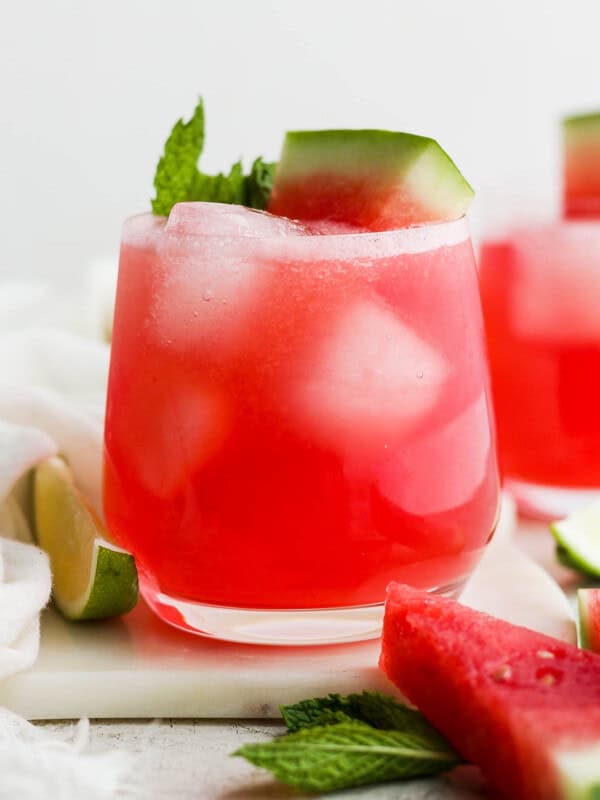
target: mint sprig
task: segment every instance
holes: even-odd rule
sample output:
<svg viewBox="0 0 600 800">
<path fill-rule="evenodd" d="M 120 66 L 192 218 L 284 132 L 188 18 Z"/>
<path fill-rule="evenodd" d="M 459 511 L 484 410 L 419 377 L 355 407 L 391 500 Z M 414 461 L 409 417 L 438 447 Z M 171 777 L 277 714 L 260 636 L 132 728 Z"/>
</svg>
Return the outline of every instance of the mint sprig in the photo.
<svg viewBox="0 0 600 800">
<path fill-rule="evenodd" d="M 326 792 L 374 783 L 430 776 L 450 770 L 460 762 L 460 758 L 449 744 L 425 719 L 420 713 L 400 703 L 392 697 L 376 693 L 364 692 L 345 696 L 335 694 L 281 707 L 281 712 L 290 732 L 269 742 L 245 745 L 233 754 L 245 758 L 255 765 L 270 770 L 278 780 L 306 791 Z"/>
<path fill-rule="evenodd" d="M 330 725 L 309 727 L 265 743 L 245 745 L 234 754 L 245 758 L 255 765 L 270 770 L 278 780 L 306 791 L 326 792 L 376 783 L 435 775 L 450 769 L 458 763 L 457 757 L 449 747 L 439 747 L 417 732 L 408 730 L 402 731 L 380 730 L 361 722 L 349 721 Z"/>
<path fill-rule="evenodd" d="M 152 213 L 166 217 L 177 202 L 196 201 L 231 203 L 261 209 L 266 208 L 271 192 L 275 164 L 267 163 L 261 158 L 255 159 L 249 175 L 245 175 L 241 161 L 235 162 L 228 174 L 207 175 L 197 167 L 204 145 L 204 111 L 202 99 L 199 100 L 190 121 L 177 120 L 165 144 L 163 154 L 158 163 L 154 180 L 156 194 L 152 201 Z"/>
<path fill-rule="evenodd" d="M 295 704 L 281 706 L 280 711 L 289 732 L 316 725 L 333 724 L 337 721 L 351 719 L 364 722 L 378 729 L 391 730 L 419 730 L 424 736 L 431 737 L 437 736 L 441 742 L 444 740 L 419 712 L 397 701 L 394 697 L 366 691 L 361 693 L 344 696 L 337 694 L 331 694 L 326 697 L 310 699 Z"/>
<path fill-rule="evenodd" d="M 246 179 L 246 198 L 244 204 L 251 208 L 264 209 L 267 207 L 271 193 L 276 164 L 266 162 L 259 156 L 252 164 L 250 175 Z"/>
<path fill-rule="evenodd" d="M 185 124 L 182 118 L 176 122 L 165 144 L 164 152 L 158 163 L 154 180 L 156 195 L 152 202 L 152 210 L 155 215 L 168 215 L 172 207 L 175 203 L 191 199 L 198 172 L 197 163 L 202 152 L 204 143 L 204 114 L 203 103 L 200 98 L 190 120 Z"/>
</svg>

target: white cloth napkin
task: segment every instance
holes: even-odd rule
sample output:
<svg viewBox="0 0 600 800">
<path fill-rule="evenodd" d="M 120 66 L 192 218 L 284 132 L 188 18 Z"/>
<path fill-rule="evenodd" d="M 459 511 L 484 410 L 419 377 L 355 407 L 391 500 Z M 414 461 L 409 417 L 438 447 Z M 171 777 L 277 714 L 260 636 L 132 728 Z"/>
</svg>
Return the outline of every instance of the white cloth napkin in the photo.
<svg viewBox="0 0 600 800">
<path fill-rule="evenodd" d="M 27 520 L 18 499 L 24 477 L 37 462 L 61 452 L 68 460 L 80 488 L 100 513 L 102 428 L 108 366 L 108 345 L 100 339 L 110 328 L 113 295 L 107 287 L 114 286 L 114 267 L 108 265 L 101 280 L 101 264 L 90 283 L 97 290 L 101 286 L 100 304 L 83 295 L 75 300 L 56 296 L 48 286 L 19 283 L 0 285 L 0 680 L 32 665 L 39 653 L 40 613 L 49 600 L 51 577 L 47 556 L 32 544 Z M 137 787 L 126 783 L 133 759 L 126 752 L 86 753 L 88 724 L 84 719 L 77 727 L 72 742 L 55 737 L 6 710 L 0 708 L 0 800 L 100 800 L 137 795 Z"/>
<path fill-rule="evenodd" d="M 141 786 L 131 779 L 131 756 L 126 752 L 114 750 L 90 754 L 86 752 L 89 736 L 89 723 L 84 720 L 67 732 L 66 737 L 50 737 L 43 731 L 9 711 L 0 708 L 0 800 L 108 800 L 112 798 L 135 798 L 141 796 Z"/>
</svg>

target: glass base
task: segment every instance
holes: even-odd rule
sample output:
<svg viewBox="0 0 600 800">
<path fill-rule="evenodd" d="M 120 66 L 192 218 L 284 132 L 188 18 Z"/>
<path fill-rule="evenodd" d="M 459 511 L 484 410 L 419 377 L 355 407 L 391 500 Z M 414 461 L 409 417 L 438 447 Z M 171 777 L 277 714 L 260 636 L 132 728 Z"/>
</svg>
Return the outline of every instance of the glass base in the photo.
<svg viewBox="0 0 600 800">
<path fill-rule="evenodd" d="M 175 627 L 197 635 L 228 641 L 249 644 L 296 646 L 338 644 L 362 641 L 377 638 L 381 635 L 384 609 L 384 603 L 351 607 L 312 609 L 247 609 L 203 604 L 171 596 L 158 591 L 152 586 L 142 581 L 141 592 L 151 609 L 164 621 Z M 435 593 L 450 597 L 458 596 L 467 578 L 447 586 L 431 589 Z"/>
<path fill-rule="evenodd" d="M 546 521 L 550 521 L 562 518 L 576 510 L 592 503 L 600 501 L 600 489 L 576 489 L 535 484 L 511 479 L 506 479 L 505 487 L 515 499 L 519 510 L 523 515 Z"/>
</svg>

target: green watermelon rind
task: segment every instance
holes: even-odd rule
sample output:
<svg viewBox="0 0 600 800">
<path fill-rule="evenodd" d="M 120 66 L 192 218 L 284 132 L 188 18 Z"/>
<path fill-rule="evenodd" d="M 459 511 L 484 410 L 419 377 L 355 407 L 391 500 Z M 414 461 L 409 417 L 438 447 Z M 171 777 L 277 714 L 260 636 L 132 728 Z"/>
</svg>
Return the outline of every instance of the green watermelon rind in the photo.
<svg viewBox="0 0 600 800">
<path fill-rule="evenodd" d="M 581 114 L 563 119 L 563 139 L 566 150 L 565 155 L 571 159 L 576 158 L 580 148 L 588 149 L 591 144 L 595 148 L 597 143 L 600 142 L 600 112 L 595 112 L 591 114 Z M 586 156 L 582 153 L 582 158 Z"/>
<path fill-rule="evenodd" d="M 600 800 L 600 742 L 594 742 L 590 745 L 582 748 L 559 750 L 554 754 L 554 762 L 560 778 L 561 788 L 561 797 L 565 800 Z"/>
<path fill-rule="evenodd" d="M 578 642 L 580 647 L 584 649 L 590 649 L 591 638 L 590 635 L 590 622 L 588 604 L 589 589 L 579 589 L 577 593 L 578 619 Z"/>
<path fill-rule="evenodd" d="M 465 215 L 475 192 L 451 158 L 434 139 L 403 132 L 370 129 L 352 130 L 291 131 L 287 133 L 276 172 L 275 182 L 281 181 L 285 183 L 313 175 L 339 175 L 358 179 L 365 174 L 372 183 L 375 176 L 379 176 L 383 185 L 408 181 L 412 192 L 419 203 L 439 213 L 441 219 L 452 219 Z"/>
<path fill-rule="evenodd" d="M 581 139 L 596 138 L 600 138 L 600 112 L 593 112 L 591 113 L 574 115 L 564 118 L 562 122 L 563 134 L 568 142 L 573 142 Z"/>
</svg>

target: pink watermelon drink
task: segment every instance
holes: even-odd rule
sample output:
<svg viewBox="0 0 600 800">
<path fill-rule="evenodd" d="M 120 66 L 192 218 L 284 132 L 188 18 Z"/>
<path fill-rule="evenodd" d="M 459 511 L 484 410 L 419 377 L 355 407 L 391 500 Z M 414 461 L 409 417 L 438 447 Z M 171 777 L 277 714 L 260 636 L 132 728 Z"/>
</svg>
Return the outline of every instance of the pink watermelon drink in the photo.
<svg viewBox="0 0 600 800">
<path fill-rule="evenodd" d="M 600 226 L 592 223 L 556 223 L 515 230 L 502 241 L 485 243 L 481 251 L 480 279 L 489 350 L 502 472 L 523 507 L 543 516 L 563 516 L 586 497 L 571 490 L 596 490 L 600 485 L 600 315 Z"/>
<path fill-rule="evenodd" d="M 495 526 L 498 494 L 494 447 L 488 410 L 486 365 L 473 255 L 464 219 L 422 227 L 377 233 L 319 234 L 331 221 L 310 226 L 233 205 L 185 202 L 174 207 L 168 219 L 144 215 L 127 221 L 123 234 L 106 425 L 105 509 L 111 532 L 137 556 L 143 594 L 160 616 L 181 627 L 234 640 L 279 643 L 310 643 L 364 638 L 379 634 L 385 586 L 399 578 L 421 588 L 454 593 L 470 574 Z"/>
<path fill-rule="evenodd" d="M 466 760 L 479 765 L 495 790 L 510 800 L 582 800 L 597 797 L 600 787 L 600 657 L 557 640 L 470 609 L 448 599 L 428 595 L 405 586 L 393 585 L 388 592 L 384 625 L 381 666 L 400 690 L 451 743 Z"/>
</svg>

